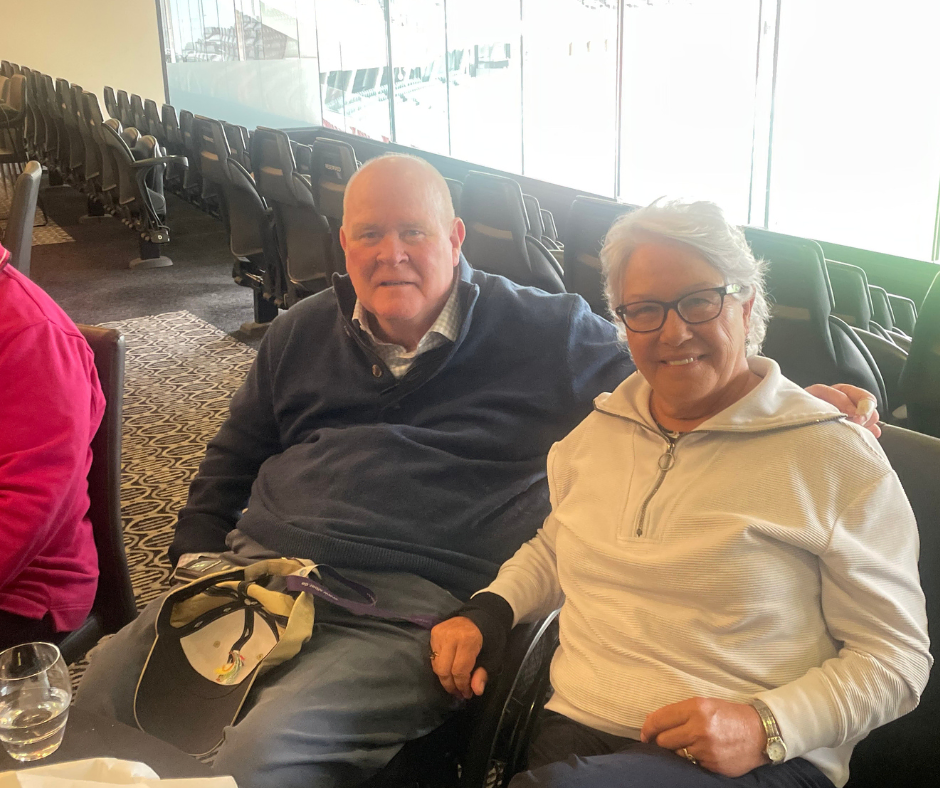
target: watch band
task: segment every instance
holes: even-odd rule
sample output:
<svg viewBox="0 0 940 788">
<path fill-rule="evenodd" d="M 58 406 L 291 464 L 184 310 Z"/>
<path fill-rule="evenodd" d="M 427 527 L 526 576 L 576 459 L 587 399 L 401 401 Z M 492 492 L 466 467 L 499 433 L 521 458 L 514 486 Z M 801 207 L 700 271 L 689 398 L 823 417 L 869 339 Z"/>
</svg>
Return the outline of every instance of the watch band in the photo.
<svg viewBox="0 0 940 788">
<path fill-rule="evenodd" d="M 782 738 L 776 719 L 768 706 L 760 700 L 754 699 L 751 704 L 759 714 L 765 732 L 767 743 L 764 751 L 773 765 L 779 765 L 785 761 L 787 753 L 787 747 Z"/>
</svg>

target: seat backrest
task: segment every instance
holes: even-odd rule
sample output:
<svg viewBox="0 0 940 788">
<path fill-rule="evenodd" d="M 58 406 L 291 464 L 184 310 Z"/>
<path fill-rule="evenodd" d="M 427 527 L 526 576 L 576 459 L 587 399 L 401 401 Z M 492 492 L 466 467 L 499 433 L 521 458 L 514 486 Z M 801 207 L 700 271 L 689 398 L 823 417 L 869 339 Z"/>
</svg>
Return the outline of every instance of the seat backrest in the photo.
<svg viewBox="0 0 940 788">
<path fill-rule="evenodd" d="M 2 60 L 0 63 L 0 76 L 8 77 L 13 75 L 13 71 L 12 64 L 6 60 Z"/>
<path fill-rule="evenodd" d="M 909 788 L 933 788 L 937 781 L 937 762 L 940 757 L 940 740 L 936 728 L 940 713 L 940 651 L 936 634 L 940 629 L 940 474 L 940 440 L 885 424 L 880 442 L 906 493 L 917 521 L 920 538 L 919 573 L 926 600 L 928 629 L 932 636 L 931 651 L 936 661 L 926 688 L 916 709 L 903 717 L 875 730 L 855 747 L 850 766 L 850 778 L 846 788 L 883 788 L 892 784 Z"/>
<path fill-rule="evenodd" d="M 940 273 L 931 285 L 919 310 L 917 322 L 907 361 L 901 376 L 900 386 L 903 399 L 906 404 L 911 428 L 940 438 Z"/>
<path fill-rule="evenodd" d="M 461 216 L 461 209 L 463 185 L 461 181 L 450 178 L 445 178 L 450 193 L 454 211 L 456 216 Z"/>
<path fill-rule="evenodd" d="M 608 309 L 605 293 L 605 281 L 599 254 L 610 227 L 617 218 L 636 209 L 636 206 L 592 197 L 577 196 L 572 203 L 565 226 L 564 243 L 564 262 L 565 284 L 568 291 L 582 296 L 596 314 L 612 319 Z"/>
<path fill-rule="evenodd" d="M 264 225 L 266 221 L 266 206 L 250 175 L 232 155 L 227 136 L 220 121 L 199 116 L 194 117 L 193 136 L 199 152 L 201 170 L 204 179 L 216 184 L 222 197 L 222 207 L 225 212 L 231 251 L 236 258 L 247 258 L 264 253 Z"/>
<path fill-rule="evenodd" d="M 327 220 L 318 210 L 309 178 L 297 172 L 290 138 L 282 131 L 258 126 L 251 138 L 251 159 L 258 191 L 274 211 L 281 257 L 285 262 L 287 274 L 291 281 L 302 286 L 308 292 L 315 292 L 330 286 L 331 275 L 337 270 L 332 251 L 332 238 Z"/>
<path fill-rule="evenodd" d="M 231 156 L 246 170 L 250 170 L 249 135 L 247 129 L 243 126 L 229 123 L 225 121 L 220 121 L 228 142 Z"/>
<path fill-rule="evenodd" d="M 150 134 L 149 124 L 144 110 L 142 98 L 137 94 L 130 95 L 130 104 L 133 121 L 133 126 L 139 130 L 141 134 Z"/>
<path fill-rule="evenodd" d="M 527 243 L 528 225 L 521 187 L 511 178 L 470 170 L 464 181 L 461 199 L 461 216 L 466 226 L 466 236 L 463 246 L 464 253 L 470 264 L 486 272 L 501 275 L 521 285 L 537 287 L 552 293 L 565 292 L 559 265 L 539 242 L 533 244 Z"/>
<path fill-rule="evenodd" d="M 7 111 L 11 110 L 19 112 L 24 110 L 27 102 L 27 77 L 21 74 L 16 74 L 8 79 L 4 87 L 6 94 L 4 101 L 7 106 Z"/>
<path fill-rule="evenodd" d="M 343 216 L 343 203 L 346 186 L 358 168 L 355 152 L 350 143 L 317 136 L 312 146 L 310 177 L 315 200 L 320 213 L 330 221 L 331 226 L 337 227 L 341 224 Z"/>
<path fill-rule="evenodd" d="M 541 209 L 540 212 L 545 236 L 551 240 L 557 243 L 559 239 L 558 233 L 552 213 L 545 209 Z"/>
<path fill-rule="evenodd" d="M 167 143 L 161 116 L 155 101 L 151 99 L 144 100 L 144 113 L 147 132 L 158 140 L 162 148 L 166 149 Z"/>
<path fill-rule="evenodd" d="M 84 172 L 86 180 L 95 182 L 100 190 L 100 184 L 102 161 L 100 146 L 95 135 L 95 124 L 101 123 L 101 114 L 96 94 L 84 91 L 77 99 L 75 103 L 80 117 L 80 129 L 85 149 L 85 165 Z M 89 111 L 90 104 L 94 109 Z"/>
<path fill-rule="evenodd" d="M 912 299 L 888 293 L 888 298 L 895 321 L 896 326 L 907 335 L 913 337 L 914 330 L 916 325 L 917 315 L 916 303 Z"/>
<path fill-rule="evenodd" d="M 125 345 L 123 336 L 118 330 L 79 325 L 80 330 L 94 353 L 96 370 L 106 399 L 105 414 L 91 445 L 93 458 L 88 477 L 90 502 L 89 515 L 92 524 L 99 561 L 99 580 L 93 611 L 102 621 L 105 634 L 115 632 L 135 618 L 137 611 L 124 545 L 121 509 L 121 459 Z"/>
<path fill-rule="evenodd" d="M 125 90 L 117 90 L 117 103 L 118 117 L 123 127 L 134 127 L 134 122 L 133 113 L 128 95 Z"/>
<path fill-rule="evenodd" d="M 831 314 L 833 298 L 821 246 L 813 241 L 746 226 L 744 232 L 754 254 L 767 262 L 767 290 L 772 314 L 763 347 L 763 354 L 777 361 L 786 376 L 801 386 L 817 383 L 848 383 L 863 387 L 874 394 L 882 411 L 887 406 L 884 382 L 871 355 L 845 322 Z"/>
<path fill-rule="evenodd" d="M 103 95 L 105 108 L 111 118 L 119 119 L 119 114 L 114 89 L 108 85 L 103 88 Z"/>
<path fill-rule="evenodd" d="M 872 303 L 872 319 L 890 332 L 895 329 L 895 323 L 893 314 L 886 290 L 876 285 L 869 285 L 869 291 L 871 295 Z"/>
<path fill-rule="evenodd" d="M 869 293 L 867 276 L 864 270 L 857 266 L 830 260 L 825 260 L 834 299 L 833 313 L 853 327 L 868 331 L 871 318 L 871 298 Z"/>
<path fill-rule="evenodd" d="M 185 155 L 183 145 L 182 137 L 178 120 L 175 108 L 171 105 L 163 104 L 161 110 L 161 119 L 164 131 L 165 142 L 168 152 L 174 155 Z"/>
<path fill-rule="evenodd" d="M 528 235 L 541 240 L 544 235 L 544 227 L 541 215 L 541 209 L 537 198 L 531 195 L 523 194 L 523 199 L 528 225 Z"/>
<path fill-rule="evenodd" d="M 26 276 L 30 276 L 30 265 L 34 219 L 42 172 L 40 162 L 30 160 L 16 180 L 5 233 L 2 241 L 11 255 L 10 264 Z"/>
</svg>

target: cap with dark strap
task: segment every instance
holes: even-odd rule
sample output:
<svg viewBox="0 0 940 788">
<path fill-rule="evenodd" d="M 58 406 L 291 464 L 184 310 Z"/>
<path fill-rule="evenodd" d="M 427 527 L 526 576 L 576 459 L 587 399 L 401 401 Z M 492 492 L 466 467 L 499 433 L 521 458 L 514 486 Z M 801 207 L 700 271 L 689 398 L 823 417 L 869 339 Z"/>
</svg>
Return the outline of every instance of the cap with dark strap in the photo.
<svg viewBox="0 0 940 788">
<path fill-rule="evenodd" d="M 163 602 L 156 621 L 156 638 L 138 683 L 134 703 L 135 718 L 140 729 L 196 756 L 211 752 L 222 740 L 224 727 L 233 724 L 258 674 L 294 656 L 312 633 L 314 613 L 312 599 L 306 594 L 285 589 L 284 576 L 305 568 L 301 562 L 289 559 L 277 559 L 206 577 L 170 593 Z"/>
</svg>

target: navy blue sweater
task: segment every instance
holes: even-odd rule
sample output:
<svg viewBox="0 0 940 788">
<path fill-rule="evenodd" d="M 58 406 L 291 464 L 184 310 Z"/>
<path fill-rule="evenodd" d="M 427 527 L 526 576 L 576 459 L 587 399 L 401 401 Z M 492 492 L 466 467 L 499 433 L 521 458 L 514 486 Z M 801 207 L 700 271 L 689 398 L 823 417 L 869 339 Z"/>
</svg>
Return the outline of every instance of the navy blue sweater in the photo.
<svg viewBox="0 0 940 788">
<path fill-rule="evenodd" d="M 594 315 L 579 296 L 546 294 L 473 269 L 461 261 L 457 286 L 463 321 L 458 339 L 419 356 L 407 375 L 397 381 L 350 320 L 356 296 L 347 277 L 336 277 L 334 288 L 304 300 L 273 321 L 243 386 L 232 399 L 230 414 L 210 444 L 180 516 L 170 555 L 174 562 L 183 552 L 223 550 L 225 534 L 236 526 L 268 549 L 339 567 L 410 572 L 426 578 L 463 598 L 489 583 L 502 562 L 535 533 L 549 510 L 545 466 L 548 449 L 588 414 L 594 395 L 614 388 L 634 369 L 611 324 Z"/>
</svg>

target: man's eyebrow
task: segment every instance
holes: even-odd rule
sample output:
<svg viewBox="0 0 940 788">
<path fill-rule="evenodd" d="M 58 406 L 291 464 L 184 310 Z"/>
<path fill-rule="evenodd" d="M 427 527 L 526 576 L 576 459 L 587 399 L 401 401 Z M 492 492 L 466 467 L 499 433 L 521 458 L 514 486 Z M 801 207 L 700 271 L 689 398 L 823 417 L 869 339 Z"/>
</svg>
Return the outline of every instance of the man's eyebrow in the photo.
<svg viewBox="0 0 940 788">
<path fill-rule="evenodd" d="M 372 223 L 354 223 L 351 227 L 351 232 L 355 234 L 370 230 L 379 229 L 379 225 Z"/>
</svg>

